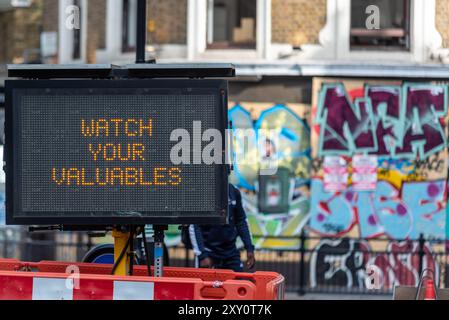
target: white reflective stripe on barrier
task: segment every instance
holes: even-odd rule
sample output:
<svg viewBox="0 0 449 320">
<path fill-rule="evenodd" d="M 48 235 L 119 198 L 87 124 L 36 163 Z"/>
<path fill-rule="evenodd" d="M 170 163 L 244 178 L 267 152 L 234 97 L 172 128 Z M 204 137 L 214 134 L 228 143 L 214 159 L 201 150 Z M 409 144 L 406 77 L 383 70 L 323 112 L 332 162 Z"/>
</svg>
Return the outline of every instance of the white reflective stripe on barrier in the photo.
<svg viewBox="0 0 449 320">
<path fill-rule="evenodd" d="M 37 278 L 33 278 L 32 299 L 35 300 L 73 300 L 73 289 L 67 287 L 66 283 L 66 279 Z"/>
<path fill-rule="evenodd" d="M 38 278 L 33 278 L 32 296 L 32 300 L 74 300 L 74 289 L 67 285 L 66 279 Z M 152 282 L 113 281 L 113 292 L 111 292 L 113 300 L 154 300 L 154 283 Z M 83 291 L 83 288 L 78 289 Z"/>
<path fill-rule="evenodd" d="M 154 282 L 140 282 L 118 281 L 114 281 L 113 300 L 154 300 Z"/>
</svg>

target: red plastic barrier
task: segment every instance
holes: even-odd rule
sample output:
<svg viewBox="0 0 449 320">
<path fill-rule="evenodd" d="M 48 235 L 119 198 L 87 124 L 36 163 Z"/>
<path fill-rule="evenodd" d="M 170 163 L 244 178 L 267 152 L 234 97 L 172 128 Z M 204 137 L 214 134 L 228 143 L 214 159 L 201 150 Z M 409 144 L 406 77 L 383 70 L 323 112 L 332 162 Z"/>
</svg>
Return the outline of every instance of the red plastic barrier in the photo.
<svg viewBox="0 0 449 320">
<path fill-rule="evenodd" d="M 165 300 L 169 299 L 180 300 L 184 299 L 193 300 L 213 299 L 238 300 L 266 299 L 271 300 L 284 298 L 284 279 L 282 275 L 272 272 L 239 273 L 227 270 L 183 268 L 165 267 L 163 278 L 148 277 L 146 266 L 135 266 L 133 276 L 111 276 L 112 265 L 83 263 L 76 263 L 45 261 L 33 263 L 9 259 L 0 260 L 0 299 L 107 299 L 146 299 Z"/>
</svg>

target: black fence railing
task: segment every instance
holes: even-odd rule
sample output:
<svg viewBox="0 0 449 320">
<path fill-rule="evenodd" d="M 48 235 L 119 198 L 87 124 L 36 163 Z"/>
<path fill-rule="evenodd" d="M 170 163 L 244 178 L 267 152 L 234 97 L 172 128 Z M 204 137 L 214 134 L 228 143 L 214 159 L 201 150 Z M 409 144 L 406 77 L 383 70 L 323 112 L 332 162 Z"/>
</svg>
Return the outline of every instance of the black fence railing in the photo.
<svg viewBox="0 0 449 320">
<path fill-rule="evenodd" d="M 297 240 L 298 247 L 294 249 L 256 249 L 256 270 L 261 270 L 280 272 L 286 279 L 286 291 L 291 292 L 304 293 L 353 294 L 391 294 L 395 285 L 417 285 L 421 271 L 427 268 L 435 270 L 437 282 L 441 288 L 447 288 L 449 284 L 447 242 L 439 240 L 427 240 L 422 237 L 415 240 L 368 239 L 352 238 L 335 238 L 313 237 L 304 232 L 299 237 L 275 237 L 281 240 Z M 22 228 L 2 228 L 0 232 L 0 258 L 14 258 L 26 261 L 54 260 L 61 261 L 80 261 L 86 252 L 93 246 L 92 239 L 82 233 L 42 233 L 31 234 Z M 194 267 L 194 253 L 181 245 L 169 248 L 170 266 Z M 246 259 L 243 252 L 241 258 Z"/>
<path fill-rule="evenodd" d="M 91 239 L 85 233 L 71 232 L 58 233 L 56 232 L 44 232 L 30 233 L 26 228 L 18 227 L 0 227 L 0 258 L 18 259 L 24 261 L 31 261 L 35 262 L 44 260 L 67 261 L 81 261 L 86 252 L 93 246 Z"/>
<path fill-rule="evenodd" d="M 337 238 L 309 237 L 305 232 L 299 238 L 299 245 L 296 250 L 264 249 L 256 250 L 257 270 L 275 271 L 283 274 L 286 279 L 286 291 L 291 292 L 296 292 L 300 294 L 310 293 L 361 294 L 391 294 L 395 285 L 417 285 L 423 269 L 430 268 L 436 271 L 437 283 L 442 288 L 447 288 L 449 284 L 448 259 L 446 242 L 437 240 L 427 241 L 422 237 L 416 240 L 365 239 L 355 238 Z M 181 247 L 170 248 L 170 264 L 177 266 L 193 266 L 193 253 Z M 284 237 L 283 240 L 291 240 L 295 237 Z"/>
</svg>

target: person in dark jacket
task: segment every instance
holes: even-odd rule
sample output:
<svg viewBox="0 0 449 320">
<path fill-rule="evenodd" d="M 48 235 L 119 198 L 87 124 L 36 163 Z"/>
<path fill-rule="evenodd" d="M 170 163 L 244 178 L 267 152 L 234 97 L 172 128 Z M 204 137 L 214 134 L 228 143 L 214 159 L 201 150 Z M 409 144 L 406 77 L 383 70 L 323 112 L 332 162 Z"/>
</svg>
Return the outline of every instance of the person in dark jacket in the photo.
<svg viewBox="0 0 449 320">
<path fill-rule="evenodd" d="M 236 246 L 237 235 L 241 238 L 247 253 L 246 268 L 251 269 L 255 266 L 254 248 L 245 213 L 242 204 L 242 198 L 239 190 L 231 184 L 229 184 L 229 200 L 228 223 L 224 225 L 190 225 L 189 230 L 190 240 L 198 262 L 200 267 L 205 268 L 230 269 L 239 272 L 243 271 L 243 264 L 240 257 L 240 253 Z"/>
</svg>

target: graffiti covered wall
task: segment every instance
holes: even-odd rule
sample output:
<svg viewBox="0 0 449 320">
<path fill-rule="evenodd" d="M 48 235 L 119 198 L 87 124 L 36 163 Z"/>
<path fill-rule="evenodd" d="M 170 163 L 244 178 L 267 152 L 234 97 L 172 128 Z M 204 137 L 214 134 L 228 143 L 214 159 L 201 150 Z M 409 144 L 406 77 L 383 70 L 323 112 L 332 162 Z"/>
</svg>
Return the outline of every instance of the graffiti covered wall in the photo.
<svg viewBox="0 0 449 320">
<path fill-rule="evenodd" d="M 339 239 L 324 239 L 313 245 L 313 249 L 310 259 L 310 287 L 315 288 L 321 286 L 338 286 L 363 290 L 367 288 L 366 280 L 368 276 L 367 267 L 379 274 L 378 282 L 379 288 L 391 289 L 396 285 L 416 285 L 419 281 L 419 270 L 420 260 L 418 243 L 409 240 L 403 241 L 370 241 L 363 239 L 356 239 L 343 237 Z M 424 253 L 423 262 L 423 269 L 429 268 L 435 271 L 436 280 L 440 277 L 440 267 L 434 254 L 436 250 L 425 243 L 423 249 Z M 379 251 L 374 254 L 373 249 Z"/>
<path fill-rule="evenodd" d="M 234 166 L 230 179 L 242 192 L 243 203 L 256 247 L 274 249 L 298 249 L 299 239 L 287 239 L 282 237 L 298 236 L 305 227 L 309 236 L 317 238 L 307 240 L 305 262 L 311 287 L 334 285 L 362 289 L 366 287 L 367 266 L 376 267 L 381 275 L 380 286 L 391 289 L 395 284 L 416 285 L 419 278 L 419 249 L 416 241 L 422 233 L 426 239 L 447 239 L 449 227 L 447 223 L 448 155 L 447 147 L 448 85 L 428 83 L 407 83 L 400 81 L 378 81 L 321 79 L 314 78 L 312 106 L 294 104 L 278 105 L 271 103 L 230 103 L 228 119 L 232 122 Z M 438 276 L 443 273 L 436 253 L 447 251 L 443 243 L 424 244 L 423 268 L 433 268 Z M 260 175 L 266 153 L 276 159 L 279 165 L 277 172 L 271 176 Z M 259 133 L 259 129 L 272 129 L 275 136 L 269 138 Z"/>
<path fill-rule="evenodd" d="M 237 158 L 230 179 L 242 191 L 243 201 L 252 234 L 264 237 L 253 237 L 258 248 L 282 249 L 299 247 L 298 240 L 286 240 L 283 236 L 297 236 L 305 226 L 311 231 L 310 235 L 319 236 L 364 238 L 370 250 L 386 250 L 404 245 L 402 239 L 417 239 L 421 233 L 428 239 L 446 239 L 447 169 L 448 165 L 447 140 L 447 109 L 448 89 L 446 85 L 427 83 L 405 83 L 401 81 L 388 81 L 340 80 L 314 78 L 313 83 L 313 93 L 312 106 L 294 104 L 278 105 L 271 103 L 231 103 L 229 107 L 229 118 L 233 126 L 234 149 L 238 155 L 240 150 L 245 148 L 244 156 L 252 160 Z M 354 174 L 353 161 L 358 156 L 368 156 L 375 161 L 375 179 L 372 189 L 358 190 L 353 183 Z M 325 191 L 325 162 L 333 157 L 341 158 L 347 169 L 347 184 L 332 191 Z M 260 176 L 260 165 L 264 160 L 259 145 L 266 146 L 279 162 L 279 169 L 274 177 Z M 274 129 L 277 137 L 268 143 L 260 143 L 261 136 L 257 134 L 259 129 Z M 368 239 L 386 239 L 388 244 L 380 246 L 372 243 Z M 237 129 L 254 130 L 254 135 L 241 134 Z M 308 242 L 309 249 L 315 248 L 320 242 Z"/>
<path fill-rule="evenodd" d="M 346 80 L 340 81 L 316 78 L 313 85 L 314 95 L 312 113 L 312 165 L 310 219 L 311 235 L 337 237 L 333 240 L 314 241 L 308 245 L 313 251 L 310 261 L 310 282 L 312 287 L 332 283 L 350 287 L 365 287 L 366 266 L 376 266 L 381 274 L 381 286 L 391 288 L 394 284 L 415 285 L 419 278 L 418 271 L 419 261 L 416 242 L 403 239 L 417 240 L 421 234 L 427 239 L 446 239 L 447 174 L 448 158 L 447 145 L 448 89 L 447 85 L 427 83 L 381 82 Z M 438 272 L 438 267 L 431 253 L 445 249 L 443 245 L 425 245 L 424 267 L 429 267 Z M 365 171 L 360 182 L 360 159 L 364 159 Z M 375 255 L 372 250 L 385 253 Z M 372 162 L 372 168 L 365 165 Z"/>
<path fill-rule="evenodd" d="M 232 124 L 233 148 L 233 170 L 230 176 L 230 182 L 237 186 L 241 192 L 243 205 L 247 215 L 250 230 L 253 236 L 254 243 L 257 248 L 284 249 L 297 249 L 299 245 L 298 236 L 309 218 L 309 195 L 311 159 L 310 154 L 310 106 L 297 104 L 277 105 L 272 103 L 230 102 L 229 107 L 229 120 Z M 278 165 L 276 173 L 268 176 L 260 174 L 261 168 L 264 158 L 261 154 L 264 150 L 260 150 L 260 145 L 267 145 L 270 149 L 271 157 L 275 158 Z M 171 226 L 168 231 L 166 239 L 169 246 L 173 246 L 181 243 L 181 237 L 177 226 Z M 270 129 L 274 136 L 270 136 L 269 145 L 261 142 L 260 129 Z M 291 235 L 297 238 L 288 239 Z"/>
<path fill-rule="evenodd" d="M 314 85 L 319 86 L 316 107 L 313 111 L 312 147 L 313 151 L 313 174 L 311 186 L 311 213 L 310 228 L 321 235 L 338 236 L 349 235 L 370 238 L 384 235 L 393 239 L 417 239 L 421 233 L 427 238 L 445 238 L 447 177 L 447 130 L 446 126 L 448 89 L 446 85 L 401 83 L 402 84 L 377 84 L 363 83 L 358 86 L 354 84 L 320 82 L 317 78 Z M 366 191 L 356 191 L 351 180 L 354 155 L 371 155 L 377 162 L 377 180 L 373 189 Z M 328 157 L 339 157 L 348 170 L 348 186 L 328 193 L 324 187 L 325 170 L 323 165 Z"/>
<path fill-rule="evenodd" d="M 233 103 L 229 109 L 229 120 L 232 121 L 233 136 L 234 164 L 234 169 L 230 178 L 231 182 L 240 188 L 251 231 L 254 236 L 255 245 L 259 248 L 298 248 L 298 239 L 289 239 L 275 238 L 282 236 L 297 236 L 308 220 L 309 206 L 310 158 L 310 131 L 307 119 L 309 115 L 310 107 L 296 104 L 280 105 L 257 103 Z M 268 176 L 261 174 L 261 167 L 266 151 L 273 158 L 277 160 L 278 167 L 276 173 Z M 269 129 L 274 136 L 268 139 L 260 134 L 261 129 Z M 248 135 L 248 130 L 254 132 Z M 264 237 L 256 237 L 262 234 Z"/>
</svg>

